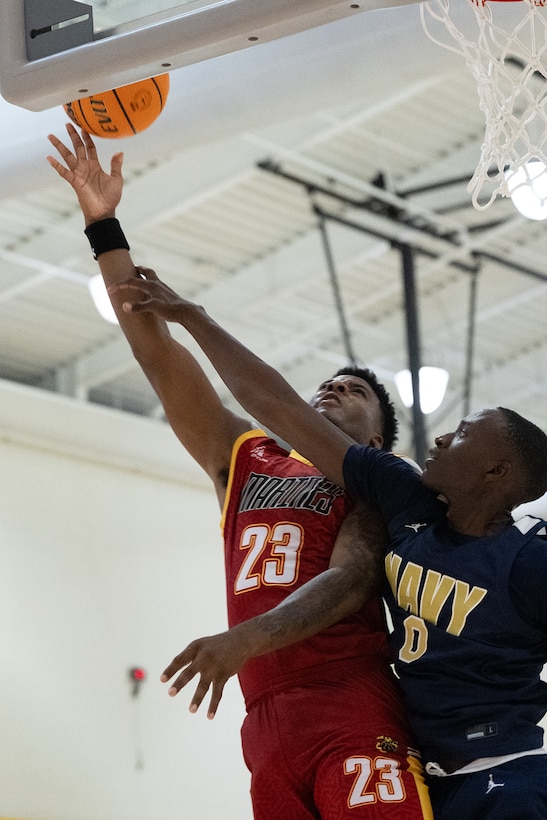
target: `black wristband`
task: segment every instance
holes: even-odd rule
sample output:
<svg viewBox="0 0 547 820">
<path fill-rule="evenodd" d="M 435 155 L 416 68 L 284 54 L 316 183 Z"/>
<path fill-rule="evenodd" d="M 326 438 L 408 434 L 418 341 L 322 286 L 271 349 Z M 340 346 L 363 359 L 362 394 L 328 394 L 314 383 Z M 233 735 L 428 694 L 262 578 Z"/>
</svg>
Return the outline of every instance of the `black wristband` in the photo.
<svg viewBox="0 0 547 820">
<path fill-rule="evenodd" d="M 119 249 L 130 249 L 129 245 L 118 220 L 114 218 L 107 218 L 91 224 L 85 229 L 85 233 L 89 241 L 95 260 L 104 252 Z"/>
</svg>

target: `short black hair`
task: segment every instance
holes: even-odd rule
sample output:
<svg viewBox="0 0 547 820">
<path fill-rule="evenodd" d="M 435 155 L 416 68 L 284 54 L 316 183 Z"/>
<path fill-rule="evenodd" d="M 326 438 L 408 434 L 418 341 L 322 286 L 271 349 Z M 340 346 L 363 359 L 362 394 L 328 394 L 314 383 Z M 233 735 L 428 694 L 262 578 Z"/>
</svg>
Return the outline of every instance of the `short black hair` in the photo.
<svg viewBox="0 0 547 820">
<path fill-rule="evenodd" d="M 547 434 L 536 425 L 512 410 L 502 407 L 497 407 L 504 418 L 510 444 L 519 457 L 523 468 L 525 484 L 523 491 L 526 496 L 521 503 L 533 500 L 543 495 L 547 490 Z"/>
<path fill-rule="evenodd" d="M 379 401 L 382 420 L 382 428 L 381 432 L 383 439 L 382 450 L 391 451 L 397 439 L 398 429 L 398 421 L 396 417 L 395 408 L 386 389 L 383 384 L 379 382 L 374 372 L 367 368 L 362 368 L 354 366 L 349 366 L 339 370 L 334 374 L 334 378 L 343 375 L 355 376 L 367 382 L 375 393 Z"/>
</svg>

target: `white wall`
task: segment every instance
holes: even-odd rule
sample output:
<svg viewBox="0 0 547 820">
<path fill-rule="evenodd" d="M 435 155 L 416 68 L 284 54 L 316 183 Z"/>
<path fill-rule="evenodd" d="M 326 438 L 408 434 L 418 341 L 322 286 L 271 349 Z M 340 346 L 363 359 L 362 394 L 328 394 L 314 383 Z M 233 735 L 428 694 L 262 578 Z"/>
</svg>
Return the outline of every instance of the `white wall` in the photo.
<svg viewBox="0 0 547 820">
<path fill-rule="evenodd" d="M 195 820 L 250 820 L 247 772 L 242 761 L 238 736 L 244 708 L 236 681 L 231 682 L 215 721 L 188 712 L 190 690 L 171 700 L 158 677 L 169 660 L 193 638 L 225 628 L 223 565 L 216 499 L 166 425 L 0 382 L 0 699 L 2 706 L 0 737 L 0 816 L 49 820 L 153 820 L 166 816 Z M 135 699 L 127 670 L 141 664 L 149 675 Z"/>
<path fill-rule="evenodd" d="M 184 820 L 251 820 L 249 781 L 240 750 L 239 729 L 244 713 L 237 682 L 231 680 L 215 721 L 207 721 L 204 714 L 190 715 L 187 709 L 192 688 L 171 700 L 158 678 L 163 668 L 192 638 L 220 630 L 225 624 L 223 569 L 217 504 L 206 477 L 195 467 L 166 425 L 0 381 L 0 816 L 38 820 L 155 820 L 166 816 Z M 128 670 L 134 665 L 142 665 L 149 674 L 137 698 L 132 698 Z"/>
</svg>

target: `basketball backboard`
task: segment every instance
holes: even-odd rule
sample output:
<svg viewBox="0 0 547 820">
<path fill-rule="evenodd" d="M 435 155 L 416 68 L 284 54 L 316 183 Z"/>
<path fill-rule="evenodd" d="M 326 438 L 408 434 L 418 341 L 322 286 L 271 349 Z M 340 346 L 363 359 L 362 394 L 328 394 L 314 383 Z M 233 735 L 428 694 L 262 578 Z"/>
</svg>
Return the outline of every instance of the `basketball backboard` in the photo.
<svg viewBox="0 0 547 820">
<path fill-rule="evenodd" d="M 0 93 L 9 102 L 33 111 L 41 111 L 75 99 L 218 56 L 250 47 L 361 12 L 410 4 L 416 0 L 268 0 L 159 0 L 95 0 L 85 3 L 74 0 L 11 0 L 0 3 Z"/>
</svg>

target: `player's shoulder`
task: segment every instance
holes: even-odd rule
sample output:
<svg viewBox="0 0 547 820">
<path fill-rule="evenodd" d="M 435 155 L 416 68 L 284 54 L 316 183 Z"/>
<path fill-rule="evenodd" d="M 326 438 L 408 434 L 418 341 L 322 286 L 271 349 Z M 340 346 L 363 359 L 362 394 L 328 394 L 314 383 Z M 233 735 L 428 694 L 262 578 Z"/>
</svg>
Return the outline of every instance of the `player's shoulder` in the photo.
<svg viewBox="0 0 547 820">
<path fill-rule="evenodd" d="M 282 464 L 292 462 L 289 451 L 283 443 L 273 438 L 266 432 L 259 428 L 253 428 L 242 433 L 235 441 L 232 450 L 232 468 L 241 469 L 244 464 L 250 465 L 255 469 L 268 464 Z"/>
<path fill-rule="evenodd" d="M 532 534 L 546 540 L 547 540 L 547 521 L 538 517 L 530 515 L 524 515 L 513 520 L 513 525 L 518 531 L 524 535 Z"/>
<path fill-rule="evenodd" d="M 422 468 L 418 464 L 418 463 L 408 456 L 403 454 L 397 453 L 392 454 L 401 459 L 412 467 L 412 469 L 419 475 L 423 474 Z"/>
</svg>

